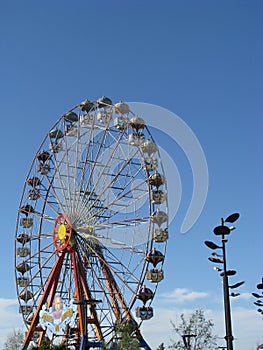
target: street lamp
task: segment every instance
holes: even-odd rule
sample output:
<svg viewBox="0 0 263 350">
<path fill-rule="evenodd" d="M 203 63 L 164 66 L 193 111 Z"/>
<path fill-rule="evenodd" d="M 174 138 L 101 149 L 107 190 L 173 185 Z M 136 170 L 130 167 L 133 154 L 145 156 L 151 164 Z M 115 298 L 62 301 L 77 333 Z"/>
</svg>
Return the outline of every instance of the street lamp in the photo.
<svg viewBox="0 0 263 350">
<path fill-rule="evenodd" d="M 225 246 L 228 240 L 224 237 L 229 235 L 231 231 L 235 229 L 235 227 L 231 227 L 225 226 L 225 223 L 234 223 L 239 217 L 239 213 L 235 213 L 228 216 L 225 220 L 221 217 L 220 226 L 215 227 L 213 231 L 215 235 L 221 236 L 221 247 L 213 242 L 209 241 L 204 242 L 206 246 L 213 250 L 219 249 L 223 252 L 219 259 L 214 253 L 212 257 L 207 258 L 214 263 L 218 263 L 223 265 L 223 271 L 220 275 L 223 277 L 223 285 L 224 305 L 225 321 L 226 333 L 225 338 L 227 347 L 227 350 L 233 350 L 233 340 L 231 320 L 230 296 L 237 296 L 238 293 L 233 293 L 229 294 L 229 289 L 237 288 L 244 283 L 244 281 L 237 283 L 233 285 L 229 285 L 228 277 L 236 274 L 236 271 L 232 270 L 227 270 L 226 253 L 226 248 Z M 222 271 L 220 268 L 216 268 L 217 271 Z"/>
<path fill-rule="evenodd" d="M 254 297 L 258 299 L 254 303 L 254 305 L 261 307 L 263 307 L 263 301 L 259 299 L 263 298 L 263 295 L 256 293 L 252 292 L 254 293 L 251 293 Z M 257 285 L 257 289 L 262 290 L 263 290 L 263 279 L 262 277 L 262 282 Z M 260 308 L 256 310 L 258 311 L 258 312 L 263 315 L 263 310 Z M 263 294 L 263 291 L 262 292 Z"/>
<path fill-rule="evenodd" d="M 207 259 L 214 263 L 222 263 L 223 265 L 224 261 L 222 259 L 211 257 L 210 257 Z"/>
<path fill-rule="evenodd" d="M 229 285 L 229 288 L 234 289 L 239 287 L 245 283 L 245 281 L 240 281 L 242 282 L 239 282 L 233 285 Z"/>
<path fill-rule="evenodd" d="M 215 271 L 220 272 L 222 271 L 222 269 L 216 266 L 214 268 Z"/>
<path fill-rule="evenodd" d="M 259 299 L 259 298 L 263 298 L 263 295 L 260 295 L 256 293 L 251 293 L 253 296 Z"/>
</svg>

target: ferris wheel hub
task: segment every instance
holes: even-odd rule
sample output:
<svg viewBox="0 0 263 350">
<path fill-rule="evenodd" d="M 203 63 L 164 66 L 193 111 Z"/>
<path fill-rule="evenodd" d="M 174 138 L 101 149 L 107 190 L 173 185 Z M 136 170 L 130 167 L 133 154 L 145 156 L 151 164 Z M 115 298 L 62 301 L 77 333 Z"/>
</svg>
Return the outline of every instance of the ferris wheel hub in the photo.
<svg viewBox="0 0 263 350">
<path fill-rule="evenodd" d="M 65 240 L 66 236 L 66 226 L 64 224 L 60 224 L 58 231 L 58 236 L 60 240 Z"/>
<path fill-rule="evenodd" d="M 67 249 L 70 248 L 70 241 L 72 233 L 72 226 L 69 218 L 66 214 L 62 214 L 60 215 L 59 215 L 55 222 L 54 226 L 53 235 L 53 242 L 55 247 L 57 251 L 61 251 L 67 248 Z"/>
</svg>

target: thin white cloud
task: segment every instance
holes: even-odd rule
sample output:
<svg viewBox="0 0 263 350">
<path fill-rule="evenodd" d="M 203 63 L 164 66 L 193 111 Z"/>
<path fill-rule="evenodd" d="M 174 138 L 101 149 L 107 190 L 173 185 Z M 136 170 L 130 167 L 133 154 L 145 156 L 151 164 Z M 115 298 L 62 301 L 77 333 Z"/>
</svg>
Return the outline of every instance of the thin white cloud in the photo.
<svg viewBox="0 0 263 350">
<path fill-rule="evenodd" d="M 2 349 L 6 340 L 8 335 L 15 329 L 22 329 L 23 326 L 22 321 L 22 316 L 19 314 L 18 309 L 18 304 L 17 299 L 8 299 L 0 298 L 0 316 L 1 314 L 0 321 L 0 349 Z"/>
<path fill-rule="evenodd" d="M 182 303 L 188 301 L 193 301 L 197 299 L 205 298 L 209 295 L 208 294 L 207 292 L 203 292 L 191 291 L 187 289 L 183 288 L 177 288 L 173 290 L 173 291 L 165 293 L 160 294 L 160 298 L 162 298 L 162 301 L 172 303 Z"/>
<path fill-rule="evenodd" d="M 249 300 L 251 299 L 251 293 L 240 293 L 240 296 L 239 294 L 238 299 Z"/>
<path fill-rule="evenodd" d="M 156 349 L 160 343 L 164 343 L 167 348 L 170 345 L 171 339 L 175 339 L 172 329 L 171 320 L 176 323 L 179 319 L 181 314 L 183 314 L 187 317 L 193 313 L 196 309 L 190 309 L 176 308 L 171 306 L 166 308 L 158 308 L 154 309 L 154 316 L 151 320 L 143 322 L 142 329 L 142 334 L 152 349 Z M 263 343 L 262 326 L 259 315 L 253 310 L 242 308 L 234 308 L 232 311 L 232 326 L 234 338 L 234 348 L 241 350 L 255 350 L 259 344 Z M 226 346 L 224 338 L 225 334 L 224 314 L 223 310 L 216 310 L 206 309 L 203 307 L 206 319 L 211 319 L 214 324 L 213 333 L 218 336 L 218 346 Z"/>
</svg>

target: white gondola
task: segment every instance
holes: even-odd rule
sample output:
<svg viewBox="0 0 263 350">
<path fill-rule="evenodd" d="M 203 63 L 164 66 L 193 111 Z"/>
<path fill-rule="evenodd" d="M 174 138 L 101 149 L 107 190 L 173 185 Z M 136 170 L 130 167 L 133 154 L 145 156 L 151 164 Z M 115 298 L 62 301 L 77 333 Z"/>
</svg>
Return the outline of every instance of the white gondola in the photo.
<svg viewBox="0 0 263 350">
<path fill-rule="evenodd" d="M 147 271 L 146 276 L 147 280 L 149 280 L 151 282 L 157 283 L 164 279 L 164 274 L 162 269 L 152 269 Z"/>
<path fill-rule="evenodd" d="M 150 307 L 146 307 L 144 306 L 142 307 L 137 307 L 135 311 L 136 317 L 141 319 L 144 320 L 148 320 L 152 318 L 153 316 L 153 308 L 149 306 Z"/>
<path fill-rule="evenodd" d="M 20 221 L 20 226 L 22 226 L 24 228 L 29 228 L 33 226 L 33 218 L 29 218 L 27 217 L 25 218 L 21 218 Z"/>
<path fill-rule="evenodd" d="M 17 285 L 21 287 L 25 287 L 27 286 L 29 282 L 29 278 L 25 277 L 18 277 L 16 280 Z"/>
<path fill-rule="evenodd" d="M 77 136 L 78 132 L 78 129 L 76 125 L 70 124 L 71 125 L 67 125 L 65 129 L 65 134 L 68 136 Z"/>
<path fill-rule="evenodd" d="M 154 204 L 161 204 L 166 200 L 167 196 L 167 192 L 164 190 L 152 190 L 151 193 L 151 202 Z"/>
<path fill-rule="evenodd" d="M 28 305 L 20 305 L 19 309 L 19 313 L 28 314 L 30 314 L 32 312 L 33 308 L 32 306 Z"/>
<path fill-rule="evenodd" d="M 158 208 L 151 216 L 151 221 L 156 224 L 160 227 L 165 221 L 166 223 L 168 219 L 168 215 L 164 212 L 162 211 Z"/>
<path fill-rule="evenodd" d="M 28 199 L 33 200 L 37 200 L 40 196 L 39 192 L 35 189 L 31 189 L 33 190 L 29 190 L 28 193 Z"/>
<path fill-rule="evenodd" d="M 81 127 L 89 127 L 93 125 L 94 121 L 94 115 L 92 114 L 86 114 L 81 116 L 80 117 L 80 123 Z"/>
<path fill-rule="evenodd" d="M 58 152 L 62 151 L 62 144 L 59 142 L 54 141 L 56 142 L 52 142 L 49 144 L 49 148 L 51 152 L 55 154 L 56 153 L 60 153 Z"/>
<path fill-rule="evenodd" d="M 149 140 L 146 140 L 142 145 L 141 147 L 143 152 L 147 154 L 149 155 L 147 156 L 151 156 L 153 153 L 157 152 L 158 148 L 158 146 L 153 142 Z"/>
<path fill-rule="evenodd" d="M 111 121 L 112 117 L 110 113 L 104 112 L 100 112 L 97 114 L 97 118 L 99 122 L 103 124 L 107 124 Z"/>
<path fill-rule="evenodd" d="M 145 122 L 142 118 L 137 115 L 136 115 L 132 118 L 131 118 L 130 122 L 130 126 L 136 130 L 138 131 L 139 129 L 143 129 L 145 126 Z"/>
<path fill-rule="evenodd" d="M 122 114 L 128 114 L 130 110 L 129 105 L 120 101 L 120 102 L 114 105 L 114 112 L 117 114 L 121 113 Z"/>
<path fill-rule="evenodd" d="M 20 248 L 17 248 L 16 252 L 17 256 L 21 257 L 25 257 L 29 255 L 30 253 L 30 248 L 22 247 L 18 247 Z"/>
<path fill-rule="evenodd" d="M 148 157 L 150 158 L 143 158 L 142 161 L 142 165 L 143 169 L 148 170 L 146 171 L 151 171 L 156 170 L 158 166 L 158 162 L 157 158 L 153 157 Z"/>
<path fill-rule="evenodd" d="M 128 126 L 128 122 L 127 119 L 122 116 L 120 116 L 114 119 L 114 127 L 118 129 L 119 130 L 126 130 Z"/>
<path fill-rule="evenodd" d="M 37 170 L 40 174 L 45 175 L 47 175 L 49 173 L 50 169 L 50 165 L 47 163 L 40 163 L 38 166 L 38 170 Z"/>
<path fill-rule="evenodd" d="M 155 242 L 157 242 L 161 243 L 167 241 L 167 240 L 169 237 L 168 232 L 168 228 L 159 228 L 154 230 L 153 238 Z"/>
<path fill-rule="evenodd" d="M 139 146 L 143 143 L 145 139 L 145 135 L 143 133 L 139 132 L 135 134 L 129 134 L 128 139 L 129 144 L 133 146 Z"/>
</svg>

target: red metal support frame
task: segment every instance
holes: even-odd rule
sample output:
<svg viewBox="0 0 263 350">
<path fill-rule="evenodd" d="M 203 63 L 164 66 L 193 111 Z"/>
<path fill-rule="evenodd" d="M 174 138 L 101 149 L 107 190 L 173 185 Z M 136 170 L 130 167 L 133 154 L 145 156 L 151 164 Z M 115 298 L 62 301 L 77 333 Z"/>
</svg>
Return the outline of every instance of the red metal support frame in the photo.
<svg viewBox="0 0 263 350">
<path fill-rule="evenodd" d="M 74 275 L 75 285 L 75 298 L 78 300 L 82 300 L 83 296 L 82 297 L 81 292 L 79 286 L 80 285 L 79 281 L 79 277 L 77 271 L 77 265 L 76 260 L 75 251 L 71 251 L 72 262 L 73 266 Z M 82 336 L 84 336 L 84 321 L 83 308 L 81 308 L 81 305 L 78 305 L 78 309 L 79 321 L 78 319 L 79 324 L 80 334 Z"/>
<path fill-rule="evenodd" d="M 103 337 L 99 323 L 97 314 L 93 299 L 87 282 L 86 276 L 86 272 L 84 267 L 79 258 L 78 261 L 78 267 L 80 279 L 81 284 L 83 292 L 87 301 L 91 301 L 88 303 L 89 311 L 90 309 L 91 318 L 88 322 L 94 324 L 98 340 L 101 341 Z"/>
<path fill-rule="evenodd" d="M 52 290 L 52 294 L 55 289 L 56 288 L 52 288 L 57 284 L 58 277 L 60 273 L 62 266 L 64 258 L 65 253 L 62 252 L 59 256 L 54 265 L 49 276 L 47 284 L 41 299 L 39 303 L 27 333 L 24 342 L 23 346 L 21 350 L 26 350 L 31 340 L 33 332 L 34 332 L 38 322 L 39 322 L 39 312 L 41 311 L 42 307 L 47 300 L 51 290 Z"/>
</svg>

